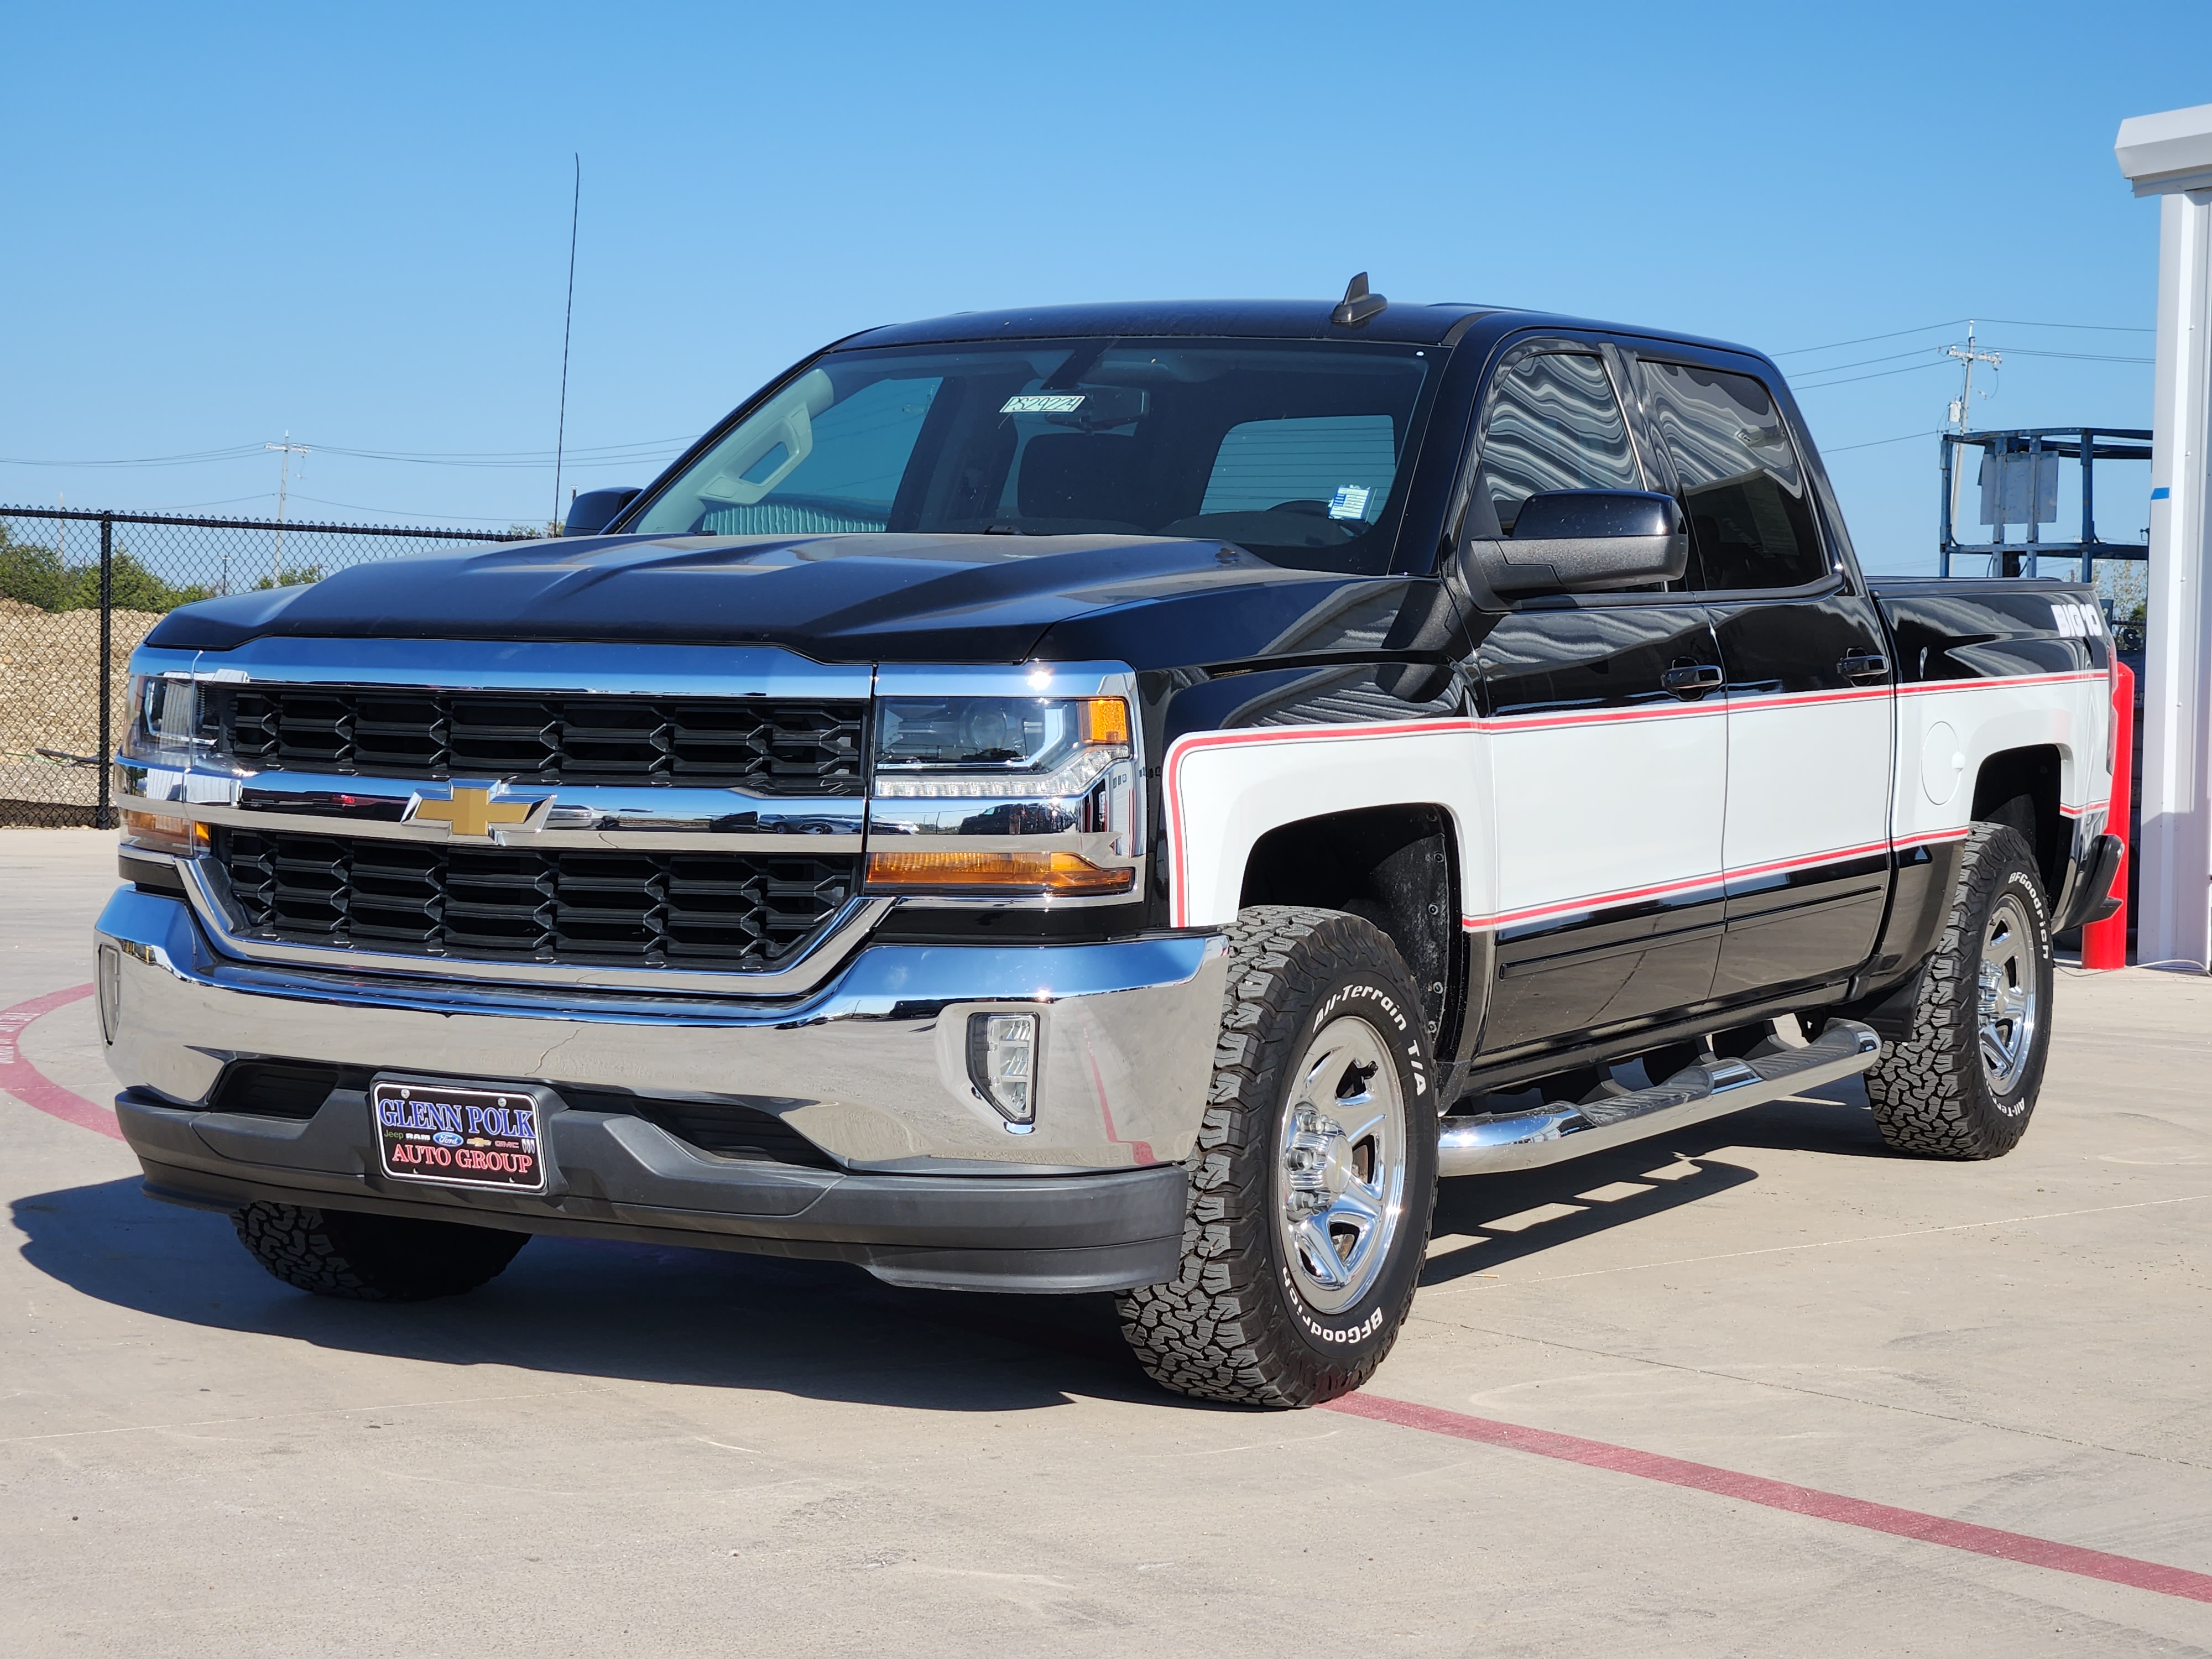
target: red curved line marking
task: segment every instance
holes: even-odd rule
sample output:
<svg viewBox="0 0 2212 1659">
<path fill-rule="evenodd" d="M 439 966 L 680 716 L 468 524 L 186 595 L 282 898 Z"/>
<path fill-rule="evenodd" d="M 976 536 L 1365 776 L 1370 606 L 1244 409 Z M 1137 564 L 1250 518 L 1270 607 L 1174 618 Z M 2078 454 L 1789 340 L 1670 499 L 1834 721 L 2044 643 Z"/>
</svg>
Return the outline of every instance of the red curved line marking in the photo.
<svg viewBox="0 0 2212 1659">
<path fill-rule="evenodd" d="M 1576 1437 L 1368 1395 L 1353 1395 L 1328 1402 L 1324 1409 L 1635 1476 L 1877 1532 L 2202 1602 L 2212 1602 L 2212 1575 L 1950 1519 Z"/>
<path fill-rule="evenodd" d="M 94 986 L 87 984 L 39 996 L 0 1012 L 0 1089 L 39 1111 L 120 1140 L 124 1139 L 112 1111 L 65 1089 L 45 1077 L 21 1052 L 20 1037 L 23 1030 L 42 1016 L 94 994 Z"/>
</svg>

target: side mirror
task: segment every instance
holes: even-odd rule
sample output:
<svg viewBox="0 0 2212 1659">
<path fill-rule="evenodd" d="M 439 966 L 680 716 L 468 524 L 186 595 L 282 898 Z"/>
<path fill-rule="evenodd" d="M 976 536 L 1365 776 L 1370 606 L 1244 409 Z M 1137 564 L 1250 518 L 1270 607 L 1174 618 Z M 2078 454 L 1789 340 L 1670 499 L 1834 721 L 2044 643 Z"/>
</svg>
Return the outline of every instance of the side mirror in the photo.
<svg viewBox="0 0 2212 1659">
<path fill-rule="evenodd" d="M 1679 508 L 1673 497 L 1654 492 L 1617 490 L 1567 490 L 1536 494 L 1524 501 L 1510 538 L 1471 540 L 1464 552 L 1492 591 L 1504 597 L 1615 591 L 1680 580 L 1686 568 L 1687 543 Z"/>
<path fill-rule="evenodd" d="M 563 538 L 598 534 L 641 492 L 638 488 L 607 488 L 579 494 L 573 500 L 561 532 Z"/>
</svg>

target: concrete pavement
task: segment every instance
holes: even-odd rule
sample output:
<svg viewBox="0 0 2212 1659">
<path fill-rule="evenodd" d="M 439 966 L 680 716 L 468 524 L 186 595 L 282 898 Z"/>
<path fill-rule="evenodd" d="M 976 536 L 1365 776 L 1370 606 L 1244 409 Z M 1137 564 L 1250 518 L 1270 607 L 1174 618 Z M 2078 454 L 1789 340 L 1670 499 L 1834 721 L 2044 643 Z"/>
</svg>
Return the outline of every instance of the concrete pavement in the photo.
<svg viewBox="0 0 2212 1659">
<path fill-rule="evenodd" d="M 1344 1413 L 1267 1414 L 1196 1406 L 1154 1392 L 1123 1353 L 1104 1299 L 974 1298 L 894 1291 L 842 1267 L 540 1238 L 476 1296 L 397 1309 L 317 1301 L 269 1279 L 216 1217 L 147 1202 L 127 1148 L 95 1131 L 0 1097 L 0 1163 L 15 1248 L 0 1255 L 0 1648 L 11 1654 L 1131 1653 L 1774 1655 L 2212 1653 L 2212 1605 Z M 2212 1282 L 2211 982 L 2136 971 L 2064 977 L 2044 1102 L 2021 1148 L 1989 1165 L 1925 1164 L 1886 1154 L 1855 1084 L 1547 1172 L 1446 1183 L 1425 1289 L 1370 1395 L 1575 1436 L 2203 1573 L 2212 1572 Z M 113 880 L 112 836 L 0 830 L 0 1010 L 90 978 L 85 929 Z M 46 1079 L 97 1102 L 111 1089 L 89 1000 L 27 1024 L 21 1054 Z"/>
</svg>

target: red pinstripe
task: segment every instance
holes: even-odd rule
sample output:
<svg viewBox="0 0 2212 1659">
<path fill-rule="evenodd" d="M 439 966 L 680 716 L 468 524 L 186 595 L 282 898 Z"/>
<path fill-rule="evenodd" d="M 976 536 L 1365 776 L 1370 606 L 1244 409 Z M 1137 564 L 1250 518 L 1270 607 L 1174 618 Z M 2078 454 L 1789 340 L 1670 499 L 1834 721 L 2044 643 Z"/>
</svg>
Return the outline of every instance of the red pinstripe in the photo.
<svg viewBox="0 0 2212 1659">
<path fill-rule="evenodd" d="M 1180 738 L 1170 747 L 1162 781 L 1166 843 L 1170 855 L 1171 926 L 1188 926 L 1187 825 L 1182 803 L 1181 773 L 1188 755 L 1211 749 L 1462 732 L 1507 733 L 1725 714 L 1732 707 L 1747 713 L 1883 697 L 2106 681 L 2105 672 L 2094 670 L 1798 692 L 1723 695 L 1705 702 L 1500 716 L 1212 732 Z M 1485 917 L 1462 917 L 1462 925 L 1469 930 L 1504 926 L 1717 885 L 1731 876 L 1774 873 L 1879 852 L 1964 838 L 1963 826 L 1666 883 L 1548 903 Z M 2072 817 L 2083 809 L 2061 808 Z"/>
</svg>

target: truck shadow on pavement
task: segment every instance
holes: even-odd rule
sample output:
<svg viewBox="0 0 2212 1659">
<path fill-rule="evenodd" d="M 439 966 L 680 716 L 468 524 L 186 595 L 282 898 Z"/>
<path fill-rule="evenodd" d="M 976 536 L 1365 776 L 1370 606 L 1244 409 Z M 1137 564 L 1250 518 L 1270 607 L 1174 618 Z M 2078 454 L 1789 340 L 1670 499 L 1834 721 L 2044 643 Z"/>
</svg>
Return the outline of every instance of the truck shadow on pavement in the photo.
<svg viewBox="0 0 2212 1659">
<path fill-rule="evenodd" d="M 1759 1179 L 1756 1171 L 1712 1156 L 1722 1150 L 1787 1150 L 1828 1157 L 1893 1158 L 1881 1139 L 1860 1084 L 1850 1079 L 1823 1091 L 1783 1100 L 1568 1162 L 1522 1173 L 1458 1178 L 1441 1182 L 1429 1257 L 1420 1281 L 1425 1287 L 1479 1273 L 1704 1200 Z"/>
<path fill-rule="evenodd" d="M 791 1394 L 811 1398 L 949 1412 L 1030 1411 L 1090 1396 L 1223 1410 L 1154 1389 L 1121 1340 L 1110 1297 L 986 1296 L 911 1291 L 883 1285 L 854 1267 L 711 1251 L 550 1237 L 535 1238 L 501 1277 L 468 1297 L 410 1304 L 351 1304 L 302 1294 L 270 1279 L 239 1245 L 225 1217 L 155 1203 L 129 1178 L 31 1195 L 11 1206 L 25 1261 L 42 1273 L 100 1303 L 167 1320 L 359 1353 L 460 1367 L 502 1366 L 541 1373 Z M 1574 1196 L 1721 1148 L 1771 1146 L 1855 1156 L 1881 1150 L 1863 1107 L 1784 1103 L 1548 1170 L 1444 1182 L 1425 1284 L 1455 1279 L 1706 1198 L 1758 1178 L 1753 1171 L 1711 1159 L 1618 1201 L 1577 1205 Z M 1574 1206 L 1565 1215 L 1512 1231 L 1486 1224 L 1547 1206 Z"/>
</svg>

